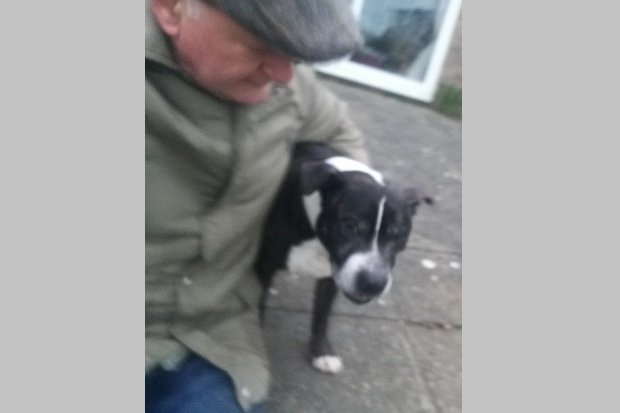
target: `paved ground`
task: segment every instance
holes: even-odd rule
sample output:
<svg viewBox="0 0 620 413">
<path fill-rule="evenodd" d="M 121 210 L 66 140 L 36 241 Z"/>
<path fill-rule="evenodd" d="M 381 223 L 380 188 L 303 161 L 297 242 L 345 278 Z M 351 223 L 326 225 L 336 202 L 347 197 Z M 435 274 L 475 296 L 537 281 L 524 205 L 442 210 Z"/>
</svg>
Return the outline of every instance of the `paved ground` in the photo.
<svg viewBox="0 0 620 413">
<path fill-rule="evenodd" d="M 461 227 L 461 122 L 450 119 L 422 107 L 338 81 L 326 79 L 327 85 L 350 105 L 352 115 L 366 135 L 374 166 L 381 170 L 387 178 L 416 186 L 436 198 L 437 205 L 420 209 L 414 221 L 414 229 L 407 248 L 399 257 L 394 272 L 395 281 L 391 292 L 384 300 L 360 306 L 351 303 L 341 296 L 337 302 L 332 320 L 332 340 L 343 358 L 345 369 L 340 375 L 330 376 L 316 372 L 307 361 L 307 349 L 313 281 L 288 274 L 279 278 L 274 286 L 276 292 L 269 299 L 266 323 L 266 335 L 273 371 L 273 390 L 265 413 L 318 413 L 365 412 L 406 413 L 427 412 L 446 413 L 461 412 Z"/>
</svg>

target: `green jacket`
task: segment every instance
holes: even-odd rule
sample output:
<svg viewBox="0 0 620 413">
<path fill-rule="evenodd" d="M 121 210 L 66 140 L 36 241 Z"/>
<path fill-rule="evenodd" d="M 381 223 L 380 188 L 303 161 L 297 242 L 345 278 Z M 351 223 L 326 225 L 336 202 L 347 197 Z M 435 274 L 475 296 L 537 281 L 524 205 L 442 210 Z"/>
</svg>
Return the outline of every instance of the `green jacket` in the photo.
<svg viewBox="0 0 620 413">
<path fill-rule="evenodd" d="M 257 304 L 261 290 L 252 268 L 259 243 L 262 223 L 289 164 L 292 146 L 299 140 L 325 141 L 362 161 L 367 161 L 362 138 L 349 119 L 345 105 L 318 84 L 311 69 L 298 66 L 289 86 L 276 87 L 268 100 L 258 105 L 240 105 L 220 100 L 202 89 L 182 73 L 172 59 L 165 39 L 146 7 L 145 88 L 145 152 L 146 156 L 145 205 L 145 334 L 146 370 L 172 361 L 188 349 L 208 359 L 231 375 L 241 404 L 245 408 L 266 398 L 269 380 L 267 359 L 258 317 Z"/>
</svg>

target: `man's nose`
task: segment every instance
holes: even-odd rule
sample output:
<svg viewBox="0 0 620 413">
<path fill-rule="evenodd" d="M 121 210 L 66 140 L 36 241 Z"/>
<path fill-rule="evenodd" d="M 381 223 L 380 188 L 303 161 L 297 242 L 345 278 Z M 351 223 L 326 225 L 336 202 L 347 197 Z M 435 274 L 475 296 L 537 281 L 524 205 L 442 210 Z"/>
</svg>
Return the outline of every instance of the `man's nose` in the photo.
<svg viewBox="0 0 620 413">
<path fill-rule="evenodd" d="M 266 55 L 262 66 L 264 73 L 277 83 L 286 84 L 293 78 L 293 63 L 292 59 L 283 55 L 275 53 L 269 53 Z"/>
</svg>

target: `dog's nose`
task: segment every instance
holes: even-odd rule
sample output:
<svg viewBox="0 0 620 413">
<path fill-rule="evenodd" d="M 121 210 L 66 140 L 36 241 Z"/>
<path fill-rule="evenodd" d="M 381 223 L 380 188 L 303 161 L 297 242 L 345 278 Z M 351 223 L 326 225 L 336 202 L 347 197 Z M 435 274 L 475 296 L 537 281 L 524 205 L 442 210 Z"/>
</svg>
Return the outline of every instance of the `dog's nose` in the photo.
<svg viewBox="0 0 620 413">
<path fill-rule="evenodd" d="M 372 296 L 380 294 L 385 288 L 387 284 L 388 280 L 387 276 L 378 275 L 367 271 L 363 271 L 358 274 L 356 282 L 356 288 L 359 293 L 368 296 Z"/>
</svg>

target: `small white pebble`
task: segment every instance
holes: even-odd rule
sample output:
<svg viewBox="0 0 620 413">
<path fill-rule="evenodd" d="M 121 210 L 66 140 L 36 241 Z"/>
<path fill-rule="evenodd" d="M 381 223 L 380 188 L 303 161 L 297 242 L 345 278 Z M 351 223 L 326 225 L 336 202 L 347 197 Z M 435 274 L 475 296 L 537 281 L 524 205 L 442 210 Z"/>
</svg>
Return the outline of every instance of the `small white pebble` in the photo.
<svg viewBox="0 0 620 413">
<path fill-rule="evenodd" d="M 432 269 L 433 269 L 437 267 L 437 263 L 429 259 L 423 259 L 422 261 L 421 259 L 421 263 L 425 268 Z"/>
<path fill-rule="evenodd" d="M 461 175 L 457 172 L 453 171 L 448 171 L 444 173 L 444 177 L 451 178 L 456 180 L 461 181 L 462 179 Z"/>
<path fill-rule="evenodd" d="M 269 288 L 269 293 L 274 296 L 277 296 L 279 294 L 278 290 L 277 290 L 274 288 Z"/>
<path fill-rule="evenodd" d="M 451 261 L 449 264 L 450 267 L 454 269 L 459 269 L 461 268 L 461 264 L 459 262 Z"/>
<path fill-rule="evenodd" d="M 249 398 L 251 394 L 250 390 L 246 387 L 243 387 L 241 390 L 242 396 L 246 398 Z"/>
<path fill-rule="evenodd" d="M 431 275 L 430 279 L 432 280 L 430 281 L 437 282 L 439 279 L 440 278 L 436 275 Z"/>
<path fill-rule="evenodd" d="M 381 298 L 380 297 L 377 301 L 378 305 L 383 306 L 387 305 L 386 304 L 385 300 Z"/>
</svg>

